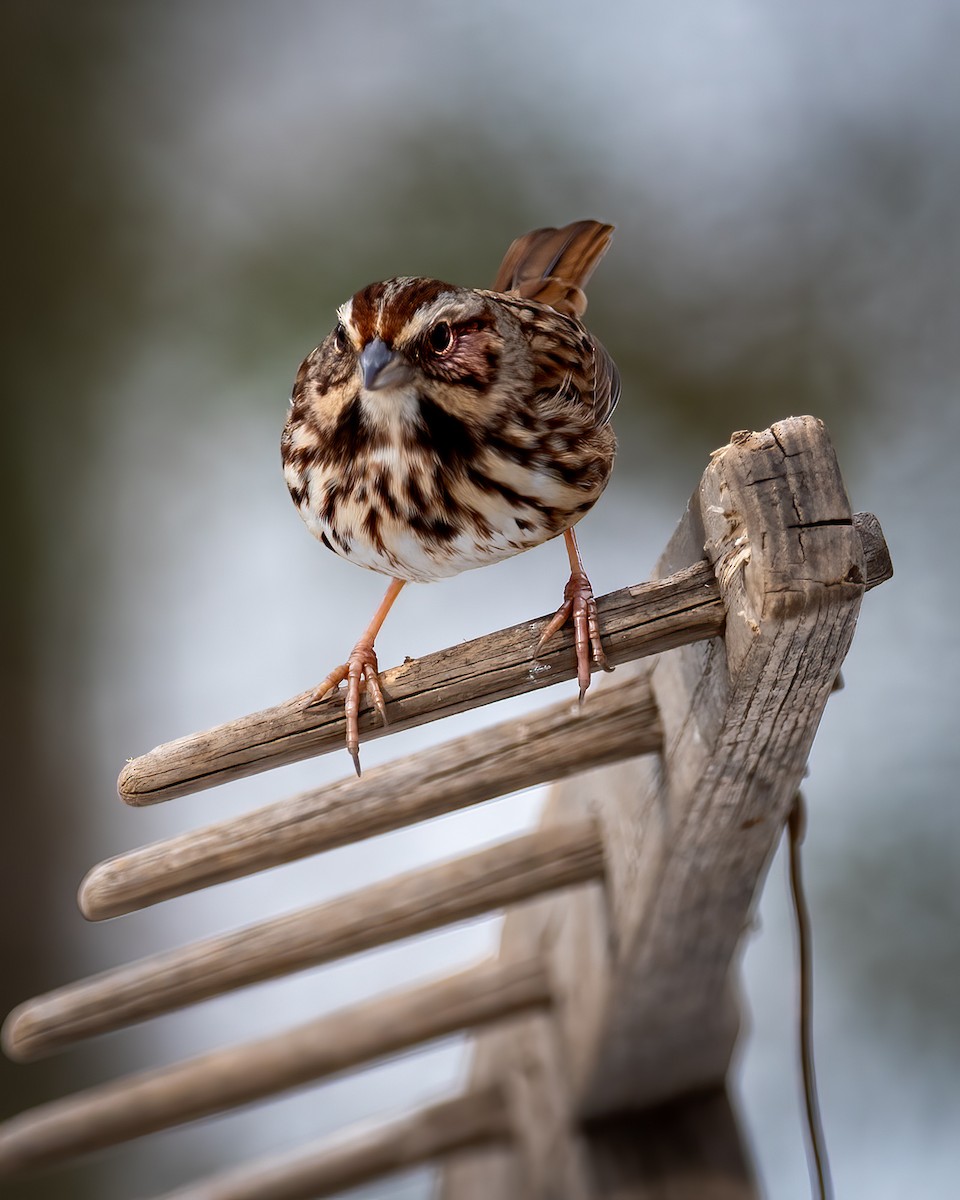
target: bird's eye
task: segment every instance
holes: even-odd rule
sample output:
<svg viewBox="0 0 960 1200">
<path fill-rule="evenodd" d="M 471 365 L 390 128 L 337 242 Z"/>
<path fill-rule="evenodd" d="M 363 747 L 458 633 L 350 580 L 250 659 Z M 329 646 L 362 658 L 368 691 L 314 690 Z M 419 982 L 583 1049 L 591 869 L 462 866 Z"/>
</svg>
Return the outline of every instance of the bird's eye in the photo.
<svg viewBox="0 0 960 1200">
<path fill-rule="evenodd" d="M 334 340 L 335 346 L 338 352 L 345 352 L 349 346 L 349 339 L 343 324 L 338 324 L 334 332 Z"/>
<path fill-rule="evenodd" d="M 451 350 L 454 340 L 452 329 L 447 322 L 441 322 L 433 327 L 428 336 L 430 346 L 434 353 L 441 355 Z"/>
</svg>

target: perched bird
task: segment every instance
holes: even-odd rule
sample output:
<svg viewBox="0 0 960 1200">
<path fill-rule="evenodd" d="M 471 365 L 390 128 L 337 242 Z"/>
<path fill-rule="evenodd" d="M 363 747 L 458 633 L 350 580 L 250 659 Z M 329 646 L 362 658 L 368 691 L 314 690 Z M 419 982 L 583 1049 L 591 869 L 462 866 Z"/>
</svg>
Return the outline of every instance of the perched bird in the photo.
<svg viewBox="0 0 960 1200">
<path fill-rule="evenodd" d="M 609 423 L 620 393 L 620 377 L 612 358 L 580 322 L 586 308 L 584 287 L 609 244 L 613 226 L 581 220 L 565 227 L 537 229 L 512 242 L 490 291 L 467 289 L 429 278 L 407 277 L 371 284 L 339 307 L 335 328 L 300 366 L 281 443 L 284 474 L 290 494 L 307 527 L 330 551 L 392 579 L 378 611 L 344 663 L 329 674 L 310 699 L 315 703 L 347 681 L 345 708 L 347 747 L 360 774 L 358 718 L 362 683 L 385 724 L 387 717 L 373 642 L 404 583 L 433 581 L 504 559 L 564 534 L 571 571 L 560 609 L 543 632 L 537 650 L 569 619 L 574 625 L 581 702 L 588 687 L 592 663 L 607 670 L 592 587 L 583 569 L 573 527 L 599 498 L 612 472 L 617 441 Z"/>
</svg>

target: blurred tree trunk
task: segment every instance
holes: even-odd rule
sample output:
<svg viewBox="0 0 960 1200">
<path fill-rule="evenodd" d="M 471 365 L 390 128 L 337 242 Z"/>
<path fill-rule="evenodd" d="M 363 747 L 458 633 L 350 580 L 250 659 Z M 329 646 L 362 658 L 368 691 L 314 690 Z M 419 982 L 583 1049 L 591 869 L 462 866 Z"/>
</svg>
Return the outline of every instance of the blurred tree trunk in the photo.
<svg viewBox="0 0 960 1200">
<path fill-rule="evenodd" d="M 65 939 L 57 932 L 71 916 L 61 901 L 75 883 L 58 876 L 58 864 L 82 821 L 86 752 L 73 714 L 88 648 L 83 641 L 96 567 L 86 543 L 78 546 L 91 456 L 86 451 L 98 399 L 89 383 L 111 338 L 112 313 L 130 308 L 117 294 L 116 268 L 110 254 L 112 208 L 123 194 L 123 177 L 97 127 L 105 63 L 120 51 L 124 33 L 135 25 L 120 5 L 108 16 L 94 6 L 41 3 L 6 4 L 0 16 L 3 103 L 9 145 L 3 189 L 5 373 L 2 488 L 6 535 L 2 605 L 2 678 L 3 826 L 0 841 L 0 1005 L 4 1016 L 16 1003 L 62 979 L 66 967 L 56 959 Z M 6 1117 L 80 1085 L 77 1069 L 58 1057 L 42 1064 L 17 1065 L 0 1056 L 0 1116 Z M 16 1182 L 8 1195 L 26 1198 L 102 1196 L 95 1166 Z M 64 555 L 87 568 L 71 578 L 70 591 L 52 587 Z M 50 654 L 58 655 L 56 673 L 49 672 Z"/>
</svg>

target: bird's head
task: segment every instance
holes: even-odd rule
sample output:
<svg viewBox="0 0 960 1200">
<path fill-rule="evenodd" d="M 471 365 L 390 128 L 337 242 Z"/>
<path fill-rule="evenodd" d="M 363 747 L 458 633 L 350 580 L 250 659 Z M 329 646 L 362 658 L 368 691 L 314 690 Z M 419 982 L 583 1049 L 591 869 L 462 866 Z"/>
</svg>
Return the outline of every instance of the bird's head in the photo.
<svg viewBox="0 0 960 1200">
<path fill-rule="evenodd" d="M 424 397 L 463 419 L 481 415 L 505 365 L 510 367 L 512 378 L 525 373 L 516 360 L 515 339 L 510 339 L 505 325 L 512 319 L 493 302 L 490 294 L 426 278 L 398 278 L 366 286 L 338 309 L 336 327 L 304 363 L 298 384 L 314 383 L 316 405 L 338 407 L 358 397 L 365 419 L 376 426 L 416 421 L 420 400 Z"/>
</svg>

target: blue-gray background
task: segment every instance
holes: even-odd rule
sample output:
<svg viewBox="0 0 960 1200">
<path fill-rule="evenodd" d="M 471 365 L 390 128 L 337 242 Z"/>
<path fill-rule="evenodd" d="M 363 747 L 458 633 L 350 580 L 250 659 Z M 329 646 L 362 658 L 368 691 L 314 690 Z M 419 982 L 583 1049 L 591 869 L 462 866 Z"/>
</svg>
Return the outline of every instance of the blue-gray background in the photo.
<svg viewBox="0 0 960 1200">
<path fill-rule="evenodd" d="M 72 896 L 94 860 L 344 774 L 342 754 L 143 812 L 115 800 L 114 778 L 127 755 L 303 691 L 344 655 L 380 595 L 381 581 L 328 555 L 303 530 L 280 481 L 277 442 L 296 365 L 332 324 L 334 306 L 365 282 L 402 272 L 484 284 L 519 231 L 587 216 L 616 222 L 618 235 L 591 288 L 590 322 L 622 366 L 621 452 L 613 485 L 582 527 L 582 549 L 599 592 L 641 580 L 664 543 L 711 450 L 738 429 L 809 411 L 831 427 L 853 504 L 881 516 L 898 576 L 866 600 L 843 691 L 832 699 L 811 761 L 807 866 L 816 937 L 816 1020 L 823 1112 L 840 1196 L 947 1195 L 955 1183 L 960 1104 L 956 639 L 960 195 L 960 7 L 946 2 L 691 0 L 685 4 L 170 3 L 58 4 L 10 2 L 3 9 L 5 349 L 4 807 L 0 883 L 3 1006 L 100 968 L 325 896 L 529 825 L 543 796 L 535 792 L 94 928 L 78 917 Z M 0 1065 L 0 1104 L 7 1113 L 88 1083 L 267 1031 L 479 955 L 497 942 L 492 920 L 206 1004 L 34 1066 Z M 14 1196 L 119 1198 L 153 1194 L 211 1169 L 437 1095 L 462 1077 L 463 1046 L 453 1045 L 15 1186 Z M 744 964 L 750 1020 L 733 1082 L 764 1187 L 777 1200 L 807 1195 L 793 1048 L 795 974 L 781 860 L 770 874 Z M 384 630 L 380 660 L 387 665 L 554 608 L 565 577 L 563 550 L 552 545 L 495 568 L 405 593 Z M 518 702 L 369 746 L 367 764 L 524 707 Z M 424 1171 L 361 1194 L 412 1198 L 430 1194 Z"/>
</svg>

